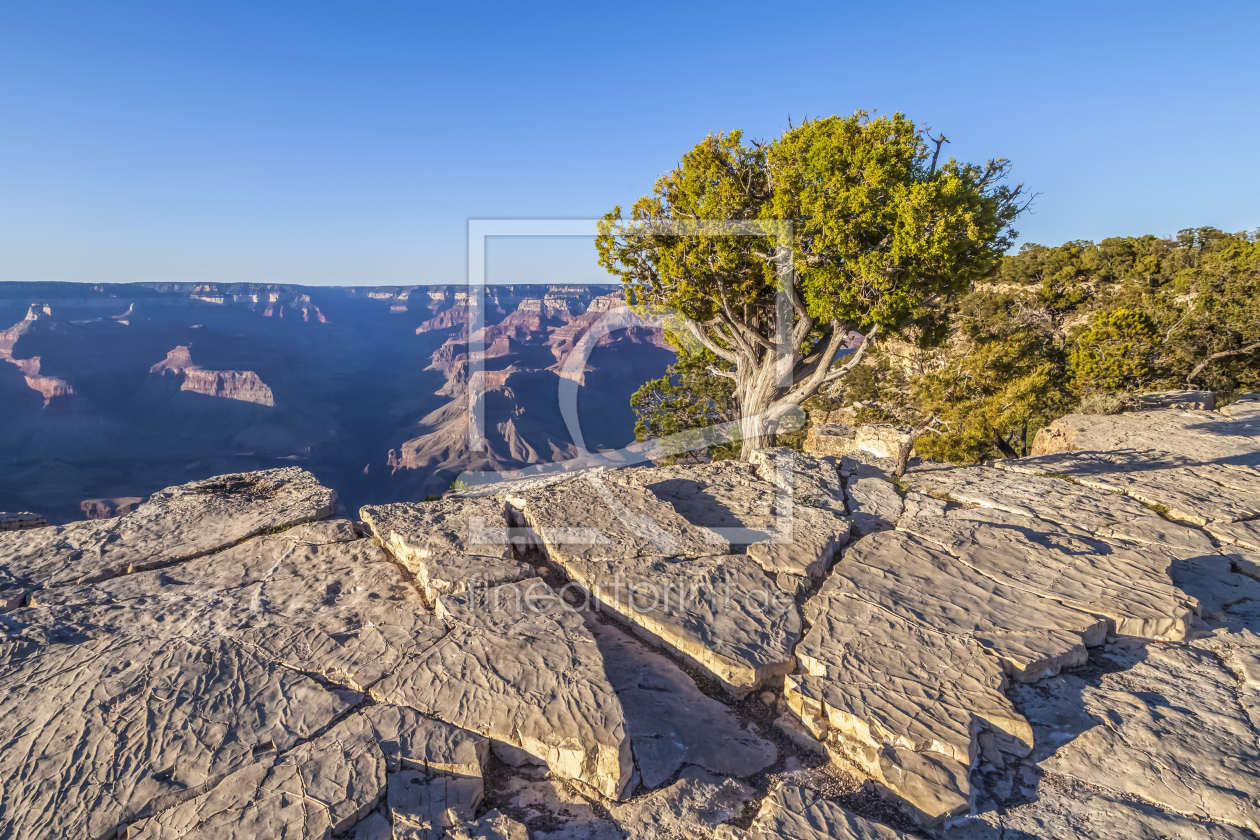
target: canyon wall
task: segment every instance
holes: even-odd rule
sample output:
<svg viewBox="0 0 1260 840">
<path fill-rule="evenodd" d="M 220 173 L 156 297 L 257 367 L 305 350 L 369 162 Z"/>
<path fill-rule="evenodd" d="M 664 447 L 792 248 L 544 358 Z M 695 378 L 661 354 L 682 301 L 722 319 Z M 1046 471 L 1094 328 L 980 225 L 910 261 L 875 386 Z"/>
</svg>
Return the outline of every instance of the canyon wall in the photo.
<svg viewBox="0 0 1260 840">
<path fill-rule="evenodd" d="M 622 298 L 616 286 L 488 286 L 477 296 L 484 327 L 472 340 L 484 345 L 481 380 L 470 384 L 469 289 L 465 285 L 331 288 L 260 284 L 122 284 L 0 283 L 0 463 L 0 509 L 30 509 L 58 523 L 101 514 L 108 508 L 86 502 L 119 496 L 143 498 L 159 488 L 212 474 L 296 464 L 308 468 L 354 504 L 423 497 L 444 491 L 463 469 L 506 470 L 573 456 L 578 451 L 557 407 L 561 380 L 579 384 L 579 407 L 588 448 L 621 448 L 633 440 L 633 416 L 627 400 L 638 384 L 661 375 L 672 358 L 657 331 L 642 327 L 614 328 Z M 468 412 L 473 403 L 482 406 L 487 437 L 474 446 L 468 438 Z M 581 343 L 597 324 L 600 338 Z M 585 364 L 571 364 L 575 351 L 585 355 Z"/>
</svg>

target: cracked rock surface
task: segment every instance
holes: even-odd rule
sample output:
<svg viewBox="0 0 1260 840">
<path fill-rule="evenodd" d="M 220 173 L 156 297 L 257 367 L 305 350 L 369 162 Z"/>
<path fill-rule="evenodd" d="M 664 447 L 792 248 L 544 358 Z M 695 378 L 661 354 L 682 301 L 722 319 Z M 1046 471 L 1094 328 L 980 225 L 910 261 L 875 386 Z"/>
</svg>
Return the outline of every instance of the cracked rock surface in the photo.
<svg viewBox="0 0 1260 840">
<path fill-rule="evenodd" d="M 567 576 L 646 638 L 668 646 L 709 673 L 736 697 L 780 679 L 792 668 L 792 650 L 801 635 L 800 615 L 792 597 L 801 585 L 794 580 L 819 576 L 848 532 L 838 514 L 811 507 L 823 519 L 824 535 L 807 525 L 816 520 L 802 517 L 800 546 L 810 546 L 805 561 L 779 562 L 789 546 L 773 546 L 761 554 L 730 554 L 731 547 L 768 539 L 775 527 L 775 486 L 759 478 L 749 466 L 721 462 L 705 466 L 626 470 L 619 476 L 583 477 L 541 490 L 505 495 L 509 504 L 523 515 L 548 557 L 563 569 Z M 826 476 L 812 485 L 802 482 L 805 498 L 837 500 Z M 781 585 L 766 573 L 783 570 L 791 582 Z"/>
<path fill-rule="evenodd" d="M 917 462 L 895 483 L 888 460 L 860 451 L 832 460 L 769 449 L 756 462 L 577 472 L 426 503 L 369 506 L 358 523 L 335 518 L 336 498 L 299 469 L 276 470 L 173 487 L 120 519 L 0 533 L 0 634 L 0 836 L 177 839 L 269 837 L 372 840 L 625 840 L 989 838 L 1244 838 L 1260 832 L 1260 513 L 1255 433 L 1260 399 L 1244 399 L 1217 412 L 1168 408 L 1106 418 L 1066 418 L 1039 439 L 1038 457 L 967 469 Z"/>
<path fill-rule="evenodd" d="M 332 516 L 337 506 L 337 493 L 319 485 L 313 475 L 299 468 L 293 467 L 218 477 L 158 491 L 128 516 L 0 533 L 0 601 L 13 608 L 37 590 L 107 579 L 136 570 L 161 566 L 208 554 L 264 531 Z"/>
</svg>

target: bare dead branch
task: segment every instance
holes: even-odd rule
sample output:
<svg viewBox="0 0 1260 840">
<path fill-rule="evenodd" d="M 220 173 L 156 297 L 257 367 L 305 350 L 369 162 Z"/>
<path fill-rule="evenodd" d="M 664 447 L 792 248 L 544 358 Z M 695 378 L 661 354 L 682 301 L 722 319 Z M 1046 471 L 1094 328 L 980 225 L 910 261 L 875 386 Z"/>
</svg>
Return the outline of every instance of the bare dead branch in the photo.
<svg viewBox="0 0 1260 840">
<path fill-rule="evenodd" d="M 1186 385 L 1192 385 L 1200 372 L 1212 362 L 1219 359 L 1242 355 L 1255 351 L 1260 348 L 1260 341 L 1259 341 L 1236 350 L 1218 352 L 1211 355 L 1206 358 L 1195 367 L 1186 379 Z"/>
</svg>

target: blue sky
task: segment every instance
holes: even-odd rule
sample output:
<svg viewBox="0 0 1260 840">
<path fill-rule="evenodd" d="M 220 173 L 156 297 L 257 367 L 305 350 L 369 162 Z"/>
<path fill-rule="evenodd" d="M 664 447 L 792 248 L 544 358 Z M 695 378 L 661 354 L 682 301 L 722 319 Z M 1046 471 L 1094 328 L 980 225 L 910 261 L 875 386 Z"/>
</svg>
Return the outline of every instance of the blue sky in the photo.
<svg viewBox="0 0 1260 840">
<path fill-rule="evenodd" d="M 587 218 L 632 201 L 708 131 L 742 128 L 753 137 L 769 138 L 805 115 L 898 110 L 947 134 L 959 159 L 1011 158 L 1017 178 L 1041 196 L 1018 225 L 1022 240 L 1054 244 L 1070 239 L 1172 232 L 1196 224 L 1235 230 L 1260 227 L 1260 180 L 1253 151 L 1260 137 L 1260 3 L 825 3 L 603 4 L 547 5 L 271 2 L 8 2 L 0 4 L 0 280 L 292 282 L 318 284 L 464 282 L 467 218 Z M 491 282 L 605 282 L 588 241 L 493 242 L 487 260 Z"/>
</svg>

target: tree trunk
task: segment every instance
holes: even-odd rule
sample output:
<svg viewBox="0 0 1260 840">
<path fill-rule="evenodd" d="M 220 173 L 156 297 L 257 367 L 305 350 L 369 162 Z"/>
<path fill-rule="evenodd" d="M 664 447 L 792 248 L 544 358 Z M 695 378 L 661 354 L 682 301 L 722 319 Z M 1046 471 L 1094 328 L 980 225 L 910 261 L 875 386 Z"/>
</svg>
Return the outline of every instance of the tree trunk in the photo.
<svg viewBox="0 0 1260 840">
<path fill-rule="evenodd" d="M 746 462 L 751 460 L 753 455 L 774 445 L 774 440 L 777 429 L 777 418 L 773 417 L 771 409 L 776 391 L 773 364 L 764 364 L 737 380 L 737 391 L 740 413 L 741 451 L 739 459 Z"/>
<path fill-rule="evenodd" d="M 999 434 L 995 434 L 994 439 L 997 447 L 1005 458 L 1016 458 L 1020 457 L 1018 452 Z"/>
</svg>

